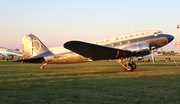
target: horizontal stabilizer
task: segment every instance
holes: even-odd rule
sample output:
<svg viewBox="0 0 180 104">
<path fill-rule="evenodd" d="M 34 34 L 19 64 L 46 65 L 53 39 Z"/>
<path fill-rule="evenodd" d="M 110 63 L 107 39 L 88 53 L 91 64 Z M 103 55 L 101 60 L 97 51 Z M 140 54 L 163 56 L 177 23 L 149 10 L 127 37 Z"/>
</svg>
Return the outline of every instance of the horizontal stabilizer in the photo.
<svg viewBox="0 0 180 104">
<path fill-rule="evenodd" d="M 13 62 L 25 62 L 36 63 L 40 63 L 45 61 L 45 59 L 43 58 L 50 56 L 54 56 L 54 54 L 52 52 L 48 51 L 43 53 L 30 58 L 26 58 L 21 60 L 17 60 Z"/>
</svg>

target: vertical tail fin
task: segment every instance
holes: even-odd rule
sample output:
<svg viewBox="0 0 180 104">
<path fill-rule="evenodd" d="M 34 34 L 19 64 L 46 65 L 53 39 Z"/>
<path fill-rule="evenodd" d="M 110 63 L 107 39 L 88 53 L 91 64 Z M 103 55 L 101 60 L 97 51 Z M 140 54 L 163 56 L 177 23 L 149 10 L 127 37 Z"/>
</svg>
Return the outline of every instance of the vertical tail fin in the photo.
<svg viewBox="0 0 180 104">
<path fill-rule="evenodd" d="M 22 46 L 23 50 L 22 48 L 23 52 L 23 58 L 30 58 L 46 52 L 50 50 L 34 35 L 30 34 L 31 35 L 27 35 L 22 38 Z"/>
</svg>

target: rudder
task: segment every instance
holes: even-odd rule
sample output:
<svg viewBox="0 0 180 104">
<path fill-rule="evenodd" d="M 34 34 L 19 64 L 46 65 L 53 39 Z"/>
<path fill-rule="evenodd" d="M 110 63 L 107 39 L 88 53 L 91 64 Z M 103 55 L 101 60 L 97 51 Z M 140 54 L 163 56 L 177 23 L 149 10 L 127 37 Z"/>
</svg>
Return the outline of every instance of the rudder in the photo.
<svg viewBox="0 0 180 104">
<path fill-rule="evenodd" d="M 31 34 L 24 36 L 22 39 L 22 46 L 23 54 L 23 58 L 30 58 L 36 56 L 45 52 L 49 51 L 49 50 L 39 39 L 39 38 L 32 34 Z"/>
</svg>

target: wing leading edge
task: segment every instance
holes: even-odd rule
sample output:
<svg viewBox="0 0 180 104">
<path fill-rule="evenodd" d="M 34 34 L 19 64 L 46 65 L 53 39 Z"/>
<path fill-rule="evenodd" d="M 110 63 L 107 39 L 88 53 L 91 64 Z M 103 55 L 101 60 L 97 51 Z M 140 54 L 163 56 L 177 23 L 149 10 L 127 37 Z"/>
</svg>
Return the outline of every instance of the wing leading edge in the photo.
<svg viewBox="0 0 180 104">
<path fill-rule="evenodd" d="M 126 57 L 130 57 L 131 56 L 131 52 L 126 50 L 122 50 L 114 48 L 107 47 L 99 45 L 88 43 L 80 41 L 68 41 L 70 42 L 66 42 L 64 45 L 64 47 L 83 56 L 89 58 L 93 60 L 97 60 L 110 59 L 114 59 Z"/>
</svg>

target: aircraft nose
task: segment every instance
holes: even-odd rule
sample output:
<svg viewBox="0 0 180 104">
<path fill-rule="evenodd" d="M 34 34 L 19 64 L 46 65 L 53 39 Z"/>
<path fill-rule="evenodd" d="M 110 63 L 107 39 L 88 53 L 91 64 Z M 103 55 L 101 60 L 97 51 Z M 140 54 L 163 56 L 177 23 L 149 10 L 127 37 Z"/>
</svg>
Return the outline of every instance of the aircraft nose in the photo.
<svg viewBox="0 0 180 104">
<path fill-rule="evenodd" d="M 168 42 L 170 43 L 174 38 L 175 37 L 171 35 L 167 35 Z"/>
</svg>

